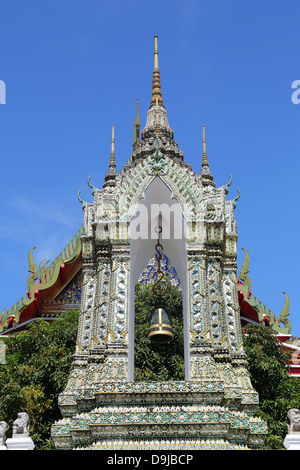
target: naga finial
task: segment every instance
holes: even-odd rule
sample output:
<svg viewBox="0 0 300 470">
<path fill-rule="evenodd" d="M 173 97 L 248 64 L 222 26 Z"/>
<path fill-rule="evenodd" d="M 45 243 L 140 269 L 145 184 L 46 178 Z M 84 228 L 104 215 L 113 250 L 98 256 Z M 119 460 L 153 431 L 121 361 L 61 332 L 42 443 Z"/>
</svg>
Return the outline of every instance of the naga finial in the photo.
<svg viewBox="0 0 300 470">
<path fill-rule="evenodd" d="M 236 198 L 233 199 L 233 207 L 236 208 L 236 203 L 240 198 L 240 192 L 238 188 L 237 187 L 238 196 L 237 194 Z"/>
<path fill-rule="evenodd" d="M 282 309 L 280 316 L 280 322 L 284 324 L 284 327 L 289 327 L 287 328 L 291 329 L 291 324 L 289 320 L 287 318 L 289 315 L 289 297 L 284 291 L 283 293 L 285 296 L 285 303 Z"/>
<path fill-rule="evenodd" d="M 33 247 L 29 252 L 28 256 L 29 270 L 28 270 L 30 274 L 27 281 L 27 290 L 29 293 L 31 285 L 35 283 L 33 282 L 38 279 L 38 271 L 35 262 L 34 262 L 32 253 L 33 251 L 36 247 Z"/>
<path fill-rule="evenodd" d="M 80 196 L 81 190 L 79 190 L 77 196 L 78 200 L 82 205 L 82 209 L 84 210 L 86 206 L 86 202 L 81 199 Z"/>
<path fill-rule="evenodd" d="M 87 180 L 88 185 L 92 190 L 92 195 L 94 196 L 96 189 L 96 187 L 90 183 L 90 180 L 91 176 L 89 176 Z"/>
<path fill-rule="evenodd" d="M 50 262 L 45 260 L 47 259 L 45 258 L 40 262 L 39 267 L 39 273 L 41 285 L 45 283 L 46 272 L 46 268 L 48 262 Z M 46 261 L 46 263 L 44 265 L 42 264 Z"/>
<path fill-rule="evenodd" d="M 226 186 L 225 184 L 225 193 L 226 195 L 230 192 L 229 191 L 228 187 L 231 186 L 232 182 L 232 176 L 233 175 L 229 174 L 230 180 L 227 184 Z"/>
<path fill-rule="evenodd" d="M 249 292 L 251 292 L 251 282 L 249 276 L 248 278 L 250 259 L 249 254 L 247 250 L 243 248 L 242 248 L 245 253 L 244 263 L 243 264 L 240 273 L 239 278 L 244 284 L 245 285 L 249 286 L 248 287 Z"/>
</svg>

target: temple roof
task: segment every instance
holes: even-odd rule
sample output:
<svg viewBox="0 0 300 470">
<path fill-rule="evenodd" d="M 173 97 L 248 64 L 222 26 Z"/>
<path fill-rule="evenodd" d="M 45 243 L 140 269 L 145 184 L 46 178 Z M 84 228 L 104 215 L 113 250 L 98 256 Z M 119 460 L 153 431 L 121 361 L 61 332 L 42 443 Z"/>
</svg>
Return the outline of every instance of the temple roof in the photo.
<svg viewBox="0 0 300 470">
<path fill-rule="evenodd" d="M 23 329 L 27 323 L 39 316 L 44 302 L 50 301 L 57 297 L 64 288 L 73 278 L 81 268 L 82 264 L 81 247 L 81 236 L 83 233 L 83 225 L 77 232 L 61 253 L 57 256 L 53 262 L 48 266 L 48 261 L 45 263 L 41 262 L 38 270 L 33 259 L 33 249 L 30 250 L 28 259 L 29 263 L 29 270 L 30 274 L 27 283 L 27 292 L 7 311 L 3 308 L 0 315 L 0 334 L 5 334 Z"/>
</svg>

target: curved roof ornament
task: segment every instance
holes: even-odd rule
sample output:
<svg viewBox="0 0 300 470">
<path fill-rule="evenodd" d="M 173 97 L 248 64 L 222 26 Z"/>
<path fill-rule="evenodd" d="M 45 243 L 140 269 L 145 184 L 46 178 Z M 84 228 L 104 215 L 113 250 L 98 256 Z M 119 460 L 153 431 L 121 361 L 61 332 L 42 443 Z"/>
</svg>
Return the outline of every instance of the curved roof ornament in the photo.
<svg viewBox="0 0 300 470">
<path fill-rule="evenodd" d="M 92 189 L 92 193 L 93 197 L 96 191 L 96 187 L 90 183 L 90 180 L 91 176 L 89 176 L 87 180 L 88 186 Z"/>
<path fill-rule="evenodd" d="M 243 264 L 239 275 L 239 279 L 246 285 L 248 286 L 248 291 L 251 292 L 251 282 L 249 276 L 248 278 L 250 259 L 249 254 L 247 250 L 243 248 L 242 249 L 245 253 L 244 263 Z"/>
<path fill-rule="evenodd" d="M 289 316 L 289 297 L 284 291 L 283 293 L 285 296 L 285 303 L 280 314 L 280 322 L 284 324 L 284 327 L 292 328 L 291 327 L 290 321 L 286 318 Z"/>
<path fill-rule="evenodd" d="M 84 210 L 86 206 L 86 202 L 81 199 L 80 196 L 81 190 L 79 190 L 77 194 L 78 201 L 82 204 L 82 209 Z"/>
<path fill-rule="evenodd" d="M 240 192 L 238 188 L 237 189 L 238 194 L 236 198 L 233 199 L 233 207 L 236 208 L 236 203 L 240 198 Z"/>
<path fill-rule="evenodd" d="M 226 195 L 230 192 L 229 191 L 228 187 L 231 186 L 233 179 L 232 180 L 232 176 L 233 175 L 229 174 L 230 180 L 227 184 L 226 186 L 225 184 L 225 193 Z"/>
<path fill-rule="evenodd" d="M 33 247 L 29 252 L 28 256 L 29 270 L 28 270 L 30 274 L 27 281 L 27 291 L 29 292 L 31 289 L 31 285 L 35 283 L 33 282 L 38 279 L 38 271 L 35 262 L 34 262 L 32 253 L 33 251 L 36 247 Z"/>
</svg>

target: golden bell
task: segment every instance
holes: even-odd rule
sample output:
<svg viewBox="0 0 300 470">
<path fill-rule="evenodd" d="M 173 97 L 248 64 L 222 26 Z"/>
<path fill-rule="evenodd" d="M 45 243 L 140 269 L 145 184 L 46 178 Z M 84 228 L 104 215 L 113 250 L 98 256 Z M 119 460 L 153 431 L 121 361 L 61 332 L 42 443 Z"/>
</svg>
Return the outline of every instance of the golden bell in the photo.
<svg viewBox="0 0 300 470">
<path fill-rule="evenodd" d="M 171 315 L 163 306 L 159 304 L 151 314 L 150 317 L 150 323 L 148 333 L 148 338 L 151 342 L 156 343 L 164 343 L 169 342 L 173 340 L 173 332 L 171 322 Z"/>
</svg>

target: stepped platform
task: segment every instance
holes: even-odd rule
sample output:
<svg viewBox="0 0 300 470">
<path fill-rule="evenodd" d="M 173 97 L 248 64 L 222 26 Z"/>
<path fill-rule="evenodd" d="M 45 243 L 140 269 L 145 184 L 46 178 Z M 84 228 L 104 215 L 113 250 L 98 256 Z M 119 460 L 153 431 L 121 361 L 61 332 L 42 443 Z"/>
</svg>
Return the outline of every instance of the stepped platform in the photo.
<svg viewBox="0 0 300 470">
<path fill-rule="evenodd" d="M 110 382 L 97 384 L 91 389 L 85 389 L 79 392 L 76 398 L 78 412 L 74 413 L 73 403 L 69 409 L 64 395 L 64 418 L 53 425 L 52 436 L 58 449 L 121 450 L 151 450 L 248 449 L 261 447 L 267 430 L 264 422 L 253 416 L 257 403 L 257 394 L 249 395 L 245 399 L 238 390 L 230 390 L 225 393 L 221 382 L 212 380 L 197 382 L 140 382 L 124 383 Z"/>
</svg>

